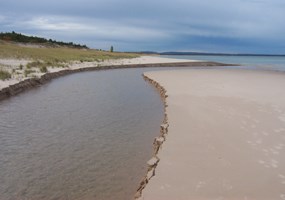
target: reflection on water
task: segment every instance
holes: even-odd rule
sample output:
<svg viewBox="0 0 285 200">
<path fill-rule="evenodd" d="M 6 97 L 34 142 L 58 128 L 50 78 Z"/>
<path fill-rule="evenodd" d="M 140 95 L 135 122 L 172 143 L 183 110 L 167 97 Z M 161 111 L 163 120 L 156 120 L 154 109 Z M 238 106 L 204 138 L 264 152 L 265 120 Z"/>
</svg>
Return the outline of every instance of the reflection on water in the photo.
<svg viewBox="0 0 285 200">
<path fill-rule="evenodd" d="M 79 73 L 54 80 L 50 83 L 25 93 L 0 102 L 0 194 L 1 200 L 28 199 L 125 199 L 131 199 L 140 181 L 146 170 L 146 162 L 151 156 L 153 138 L 159 134 L 159 126 L 163 118 L 163 105 L 157 92 L 147 83 L 143 80 L 141 75 L 143 71 L 155 69 L 122 69 L 106 71 Z"/>
</svg>

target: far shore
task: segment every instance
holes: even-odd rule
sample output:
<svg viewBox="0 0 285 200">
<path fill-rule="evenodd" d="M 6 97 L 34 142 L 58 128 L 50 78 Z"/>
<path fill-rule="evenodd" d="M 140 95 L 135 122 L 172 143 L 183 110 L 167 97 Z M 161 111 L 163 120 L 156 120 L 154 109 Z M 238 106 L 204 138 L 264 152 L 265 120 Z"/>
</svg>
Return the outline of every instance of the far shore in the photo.
<svg viewBox="0 0 285 200">
<path fill-rule="evenodd" d="M 219 63 L 215 62 L 201 61 L 181 59 L 177 59 L 167 58 L 156 56 L 139 56 L 141 57 L 133 58 L 119 59 L 107 60 L 99 62 L 74 62 L 66 67 L 65 68 L 59 67 L 48 67 L 47 72 L 45 73 L 35 72 L 30 75 L 32 76 L 25 77 L 22 75 L 25 69 L 18 69 L 19 65 L 26 65 L 30 60 L 18 59 L 0 59 L 0 64 L 7 66 L 9 66 L 10 70 L 17 69 L 17 74 L 6 80 L 0 80 L 0 100 L 5 98 L 11 96 L 15 95 L 25 90 L 33 87 L 43 83 L 54 78 L 67 74 L 79 72 L 84 71 L 99 70 L 121 68 L 149 67 L 168 67 L 175 66 L 179 67 L 198 66 L 228 66 L 228 64 Z"/>
<path fill-rule="evenodd" d="M 197 69 L 149 72 L 143 74 L 153 83 L 157 82 L 166 92 L 166 111 L 169 125 L 167 134 L 161 148 L 156 156 L 158 163 L 153 177 L 150 178 L 139 199 L 150 200 L 170 200 L 175 199 L 179 200 L 190 199 L 201 200 L 224 199 L 235 200 L 239 199 L 250 200 L 285 199 L 285 95 L 284 91 L 285 79 L 284 73 L 270 71 L 235 69 Z"/>
</svg>

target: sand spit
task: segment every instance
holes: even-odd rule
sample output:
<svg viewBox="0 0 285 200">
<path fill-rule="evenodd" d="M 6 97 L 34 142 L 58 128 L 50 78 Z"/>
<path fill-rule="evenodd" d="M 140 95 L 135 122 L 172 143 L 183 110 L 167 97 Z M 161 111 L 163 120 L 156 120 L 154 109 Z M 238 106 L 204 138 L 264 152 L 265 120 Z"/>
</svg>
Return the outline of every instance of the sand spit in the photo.
<svg viewBox="0 0 285 200">
<path fill-rule="evenodd" d="M 285 95 L 284 91 L 285 79 L 285 73 L 264 71 L 219 69 L 191 69 L 183 70 L 151 72 L 144 74 L 152 83 L 158 84 L 168 92 L 166 113 L 169 125 L 166 139 L 162 145 L 163 149 L 159 151 L 156 156 L 160 160 L 155 169 L 155 175 L 147 183 L 139 199 L 150 200 L 167 200 L 173 199 L 180 200 L 191 199 L 200 200 L 219 199 L 232 200 L 243 199 L 252 200 L 285 199 Z"/>
<path fill-rule="evenodd" d="M 103 62 L 75 62 L 71 64 L 68 68 L 48 68 L 48 73 L 41 73 L 36 69 L 31 69 L 35 71 L 30 77 L 24 77 L 23 74 L 24 69 L 20 70 L 18 65 L 28 63 L 28 60 L 22 60 L 0 59 L 0 64 L 9 71 L 16 70 L 17 73 L 10 79 L 3 81 L 0 80 L 0 100 L 17 94 L 22 92 L 26 90 L 45 83 L 50 80 L 57 77 L 69 74 L 74 73 L 85 71 L 105 70 L 110 69 L 128 68 L 149 67 L 169 67 L 174 66 L 178 67 L 199 66 L 227 66 L 227 64 L 213 62 L 189 60 L 175 59 L 165 58 L 153 56 L 141 56 L 141 57 L 130 59 L 123 59 L 111 60 Z"/>
</svg>

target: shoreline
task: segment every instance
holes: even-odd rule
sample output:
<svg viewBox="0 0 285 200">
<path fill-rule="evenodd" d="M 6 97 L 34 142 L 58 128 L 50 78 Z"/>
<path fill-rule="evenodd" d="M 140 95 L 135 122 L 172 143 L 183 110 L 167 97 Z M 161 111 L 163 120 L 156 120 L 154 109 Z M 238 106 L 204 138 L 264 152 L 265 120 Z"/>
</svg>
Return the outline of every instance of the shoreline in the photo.
<svg viewBox="0 0 285 200">
<path fill-rule="evenodd" d="M 160 149 L 161 149 L 162 145 L 166 139 L 166 136 L 168 132 L 168 128 L 169 126 L 167 114 L 166 109 L 167 105 L 166 100 L 167 96 L 166 91 L 159 83 L 149 78 L 143 74 L 142 77 L 143 75 L 144 80 L 148 82 L 153 86 L 154 86 L 159 93 L 164 105 L 164 116 L 162 124 L 160 126 L 160 132 L 159 136 L 155 137 L 153 143 L 153 154 L 151 158 L 147 163 L 148 167 L 146 174 L 142 179 L 136 192 L 134 199 L 140 199 L 141 196 L 143 191 L 147 185 L 151 178 L 155 176 L 155 171 L 158 164 L 160 160 L 158 156 L 157 156 Z"/>
<path fill-rule="evenodd" d="M 195 66 L 199 67 L 199 66 L 203 67 L 212 66 L 236 66 L 236 65 L 220 63 L 216 62 L 200 61 L 196 61 L 190 60 L 186 63 L 185 60 L 173 59 L 169 59 L 173 62 L 163 62 L 164 58 L 159 58 L 158 62 L 154 63 L 149 63 L 148 59 L 157 57 L 145 56 L 147 60 L 143 60 L 138 63 L 131 64 L 122 64 L 118 65 L 117 63 L 106 63 L 110 65 L 98 66 L 94 63 L 88 63 L 87 67 L 84 62 L 80 68 L 80 65 L 70 69 L 63 69 L 58 71 L 50 72 L 44 74 L 39 77 L 25 79 L 21 81 L 14 82 L 7 87 L 3 87 L 0 91 L 0 101 L 7 98 L 11 97 L 30 89 L 44 84 L 53 79 L 70 74 L 81 72 L 92 71 L 106 70 L 115 69 L 138 68 L 155 67 L 188 67 Z M 128 63 L 128 59 L 124 59 L 127 63 Z M 1 81 L 4 82 L 6 81 Z"/>
<path fill-rule="evenodd" d="M 281 95 L 282 87 L 279 83 L 284 83 L 284 73 L 273 71 L 260 71 L 240 69 L 221 69 L 215 72 L 211 69 L 183 70 L 147 72 L 143 75 L 154 87 L 162 89 L 164 95 L 165 115 L 172 126 L 168 127 L 167 141 L 163 146 L 163 150 L 154 155 L 161 161 L 155 166 L 156 176 L 151 176 L 152 180 L 148 179 L 147 184 L 135 199 L 196 199 L 202 200 L 217 199 L 285 199 L 285 195 L 282 189 L 285 183 L 285 160 L 280 158 L 284 155 L 285 139 L 282 135 L 285 131 L 285 95 Z M 249 85 L 240 81 L 252 78 L 253 85 Z M 270 179 L 270 185 L 263 180 Z M 187 90 L 187 86 L 192 89 Z M 258 188 L 263 188 L 260 192 Z M 195 79 L 188 82 L 189 79 Z"/>
<path fill-rule="evenodd" d="M 98 67 L 113 66 L 132 65 L 145 64 L 174 63 L 191 62 L 195 62 L 195 60 L 179 59 L 168 58 L 164 58 L 156 56 L 139 56 L 141 57 L 132 58 L 110 59 L 102 60 L 90 61 L 74 61 L 70 62 L 62 63 L 63 67 L 54 66 L 50 66 L 46 67 L 46 72 L 42 72 L 40 67 L 40 62 L 35 61 L 28 59 L 1 58 L 0 59 L 0 69 L 6 71 L 11 74 L 11 78 L 4 80 L 0 80 L 0 90 L 11 85 L 15 84 L 27 79 L 35 78 L 39 78 L 43 75 L 47 73 L 52 73 L 61 71 L 66 70 L 77 70 L 83 68 Z M 31 62 L 33 64 L 31 67 Z"/>
</svg>

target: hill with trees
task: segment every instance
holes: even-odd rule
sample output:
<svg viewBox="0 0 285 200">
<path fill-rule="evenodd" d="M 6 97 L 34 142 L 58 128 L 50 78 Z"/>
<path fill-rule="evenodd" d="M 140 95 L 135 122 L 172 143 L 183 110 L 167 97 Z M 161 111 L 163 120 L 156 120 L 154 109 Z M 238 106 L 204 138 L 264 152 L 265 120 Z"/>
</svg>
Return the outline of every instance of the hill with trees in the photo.
<svg viewBox="0 0 285 200">
<path fill-rule="evenodd" d="M 83 49 L 89 49 L 86 45 L 76 44 L 72 42 L 66 42 L 58 41 L 50 39 L 46 39 L 41 37 L 33 36 L 27 36 L 20 33 L 17 33 L 13 31 L 13 32 L 0 33 L 0 40 L 2 40 L 8 42 L 12 42 L 28 44 L 36 44 L 48 46 L 52 46 L 56 47 L 59 46 L 72 48 Z"/>
</svg>

